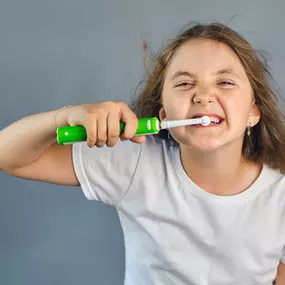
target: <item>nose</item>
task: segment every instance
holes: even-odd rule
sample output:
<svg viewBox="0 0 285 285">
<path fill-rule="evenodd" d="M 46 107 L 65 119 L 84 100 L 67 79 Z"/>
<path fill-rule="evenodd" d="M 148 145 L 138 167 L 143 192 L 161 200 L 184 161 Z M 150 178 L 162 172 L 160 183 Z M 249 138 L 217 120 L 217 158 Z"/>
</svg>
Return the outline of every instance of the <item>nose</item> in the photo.
<svg viewBox="0 0 285 285">
<path fill-rule="evenodd" d="M 206 105 L 215 102 L 215 95 L 214 91 L 210 88 L 206 90 L 197 90 L 193 97 L 193 103 L 197 104 Z"/>
</svg>

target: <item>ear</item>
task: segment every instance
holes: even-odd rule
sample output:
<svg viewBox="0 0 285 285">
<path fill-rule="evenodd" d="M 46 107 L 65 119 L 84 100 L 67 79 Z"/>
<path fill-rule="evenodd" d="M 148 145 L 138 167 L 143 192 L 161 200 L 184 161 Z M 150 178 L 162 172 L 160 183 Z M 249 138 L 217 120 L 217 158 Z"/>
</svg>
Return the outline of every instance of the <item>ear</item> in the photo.
<svg viewBox="0 0 285 285">
<path fill-rule="evenodd" d="M 261 114 L 259 109 L 257 105 L 254 103 L 251 109 L 248 120 L 248 126 L 251 126 L 252 127 L 256 125 L 260 120 Z"/>
<path fill-rule="evenodd" d="M 166 116 L 165 109 L 162 107 L 159 112 L 159 117 L 160 121 L 162 121 L 166 119 Z"/>
</svg>

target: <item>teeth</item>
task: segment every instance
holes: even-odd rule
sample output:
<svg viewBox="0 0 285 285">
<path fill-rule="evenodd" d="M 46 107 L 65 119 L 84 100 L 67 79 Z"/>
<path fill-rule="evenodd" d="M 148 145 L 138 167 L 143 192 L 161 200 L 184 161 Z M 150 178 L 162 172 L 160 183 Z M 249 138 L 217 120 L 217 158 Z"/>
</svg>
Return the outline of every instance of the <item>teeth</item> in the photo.
<svg viewBox="0 0 285 285">
<path fill-rule="evenodd" d="M 218 117 L 214 116 L 212 116 L 210 117 L 211 123 L 217 124 L 221 123 L 222 119 Z M 194 116 L 193 119 L 198 118 L 198 116 Z"/>
<path fill-rule="evenodd" d="M 220 121 L 220 118 L 216 117 L 211 117 L 211 122 L 216 123 L 216 124 L 220 123 L 221 119 Z"/>
</svg>

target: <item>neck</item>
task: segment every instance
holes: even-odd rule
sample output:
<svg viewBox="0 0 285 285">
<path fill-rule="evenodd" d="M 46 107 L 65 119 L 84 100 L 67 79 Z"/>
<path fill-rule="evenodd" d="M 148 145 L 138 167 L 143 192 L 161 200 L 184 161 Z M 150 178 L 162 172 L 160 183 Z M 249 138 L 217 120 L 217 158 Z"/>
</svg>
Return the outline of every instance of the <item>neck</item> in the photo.
<svg viewBox="0 0 285 285">
<path fill-rule="evenodd" d="M 229 195 L 233 195 L 241 192 L 251 185 L 260 173 L 260 167 L 246 161 L 241 154 L 241 145 L 226 147 L 210 152 L 205 152 L 194 150 L 182 145 L 181 148 L 181 160 L 185 171 L 193 182 L 204 190 L 211 193 L 224 196 Z"/>
</svg>

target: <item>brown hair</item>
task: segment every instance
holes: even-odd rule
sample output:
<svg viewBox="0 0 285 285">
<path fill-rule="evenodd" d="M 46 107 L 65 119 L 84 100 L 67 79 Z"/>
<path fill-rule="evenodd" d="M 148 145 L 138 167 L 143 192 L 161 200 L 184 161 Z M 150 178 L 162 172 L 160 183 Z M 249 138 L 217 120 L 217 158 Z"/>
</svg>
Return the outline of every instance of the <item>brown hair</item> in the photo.
<svg viewBox="0 0 285 285">
<path fill-rule="evenodd" d="M 256 104 L 261 112 L 261 118 L 258 124 L 252 127 L 250 137 L 245 132 L 242 150 L 242 155 L 248 160 L 266 164 L 273 169 L 278 169 L 285 174 L 285 133 L 284 116 L 279 109 L 277 97 L 269 85 L 267 77 L 271 77 L 264 57 L 260 58 L 256 50 L 240 35 L 227 26 L 219 23 L 212 23 L 210 24 L 197 24 L 183 31 L 173 40 L 168 45 L 162 52 L 153 58 L 153 69 L 149 72 L 144 88 L 131 106 L 138 117 L 158 117 L 161 106 L 161 96 L 165 75 L 170 62 L 176 50 L 188 40 L 200 38 L 209 39 L 224 43 L 230 47 L 238 57 L 246 72 L 254 92 Z M 160 137 L 165 137 L 165 133 L 161 132 Z"/>
</svg>

